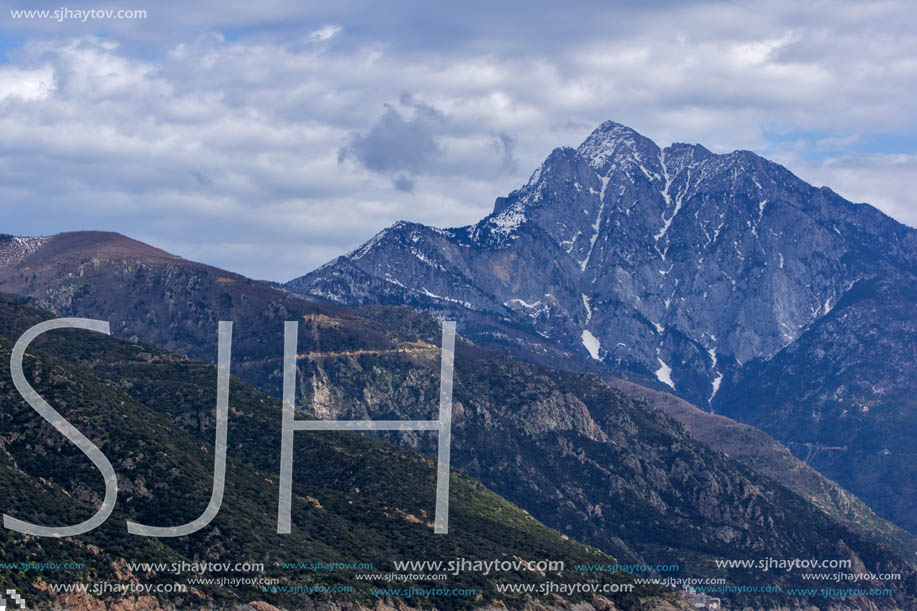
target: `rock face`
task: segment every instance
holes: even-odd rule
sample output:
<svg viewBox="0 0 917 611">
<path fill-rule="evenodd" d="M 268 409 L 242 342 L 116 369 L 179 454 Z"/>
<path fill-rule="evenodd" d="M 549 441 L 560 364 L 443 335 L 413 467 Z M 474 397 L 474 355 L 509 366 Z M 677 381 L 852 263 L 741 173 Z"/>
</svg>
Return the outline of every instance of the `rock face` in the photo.
<svg viewBox="0 0 917 611">
<path fill-rule="evenodd" d="M 0 234 L 0 269 L 4 269 L 13 266 L 37 249 L 46 242 L 48 238 L 42 237 L 18 237 L 5 234 Z"/>
<path fill-rule="evenodd" d="M 682 576 L 696 571 L 707 576 L 716 571 L 716 558 L 736 556 L 749 557 L 830 557 L 840 554 L 847 559 L 847 541 L 868 564 L 881 558 L 883 546 L 872 546 L 863 538 L 788 490 L 702 444 L 654 409 L 613 389 L 594 376 L 554 370 L 509 359 L 461 344 L 456 350 L 452 464 L 523 507 L 567 535 L 613 553 L 618 560 L 630 563 L 679 563 Z M 304 381 L 301 404 L 321 410 L 323 418 L 342 419 L 414 420 L 428 418 L 437 393 L 436 360 L 418 356 L 408 360 L 346 356 L 314 358 L 300 365 L 299 374 Z M 728 573 L 729 583 L 765 584 L 778 579 L 782 588 L 794 587 L 791 575 L 776 576 L 746 571 Z M 413 433 L 397 433 L 389 439 L 433 455 L 437 448 L 434 437 Z M 775 609 L 779 601 L 740 597 L 730 602 Z M 788 608 L 800 602 L 781 598 Z"/>
<path fill-rule="evenodd" d="M 917 232 L 867 205 L 848 202 L 827 188 L 815 188 L 776 164 L 745 150 L 719 156 L 698 145 L 674 144 L 664 149 L 627 127 L 607 121 L 576 148 L 556 148 L 524 187 L 496 201 L 493 213 L 474 225 L 446 230 L 401 222 L 383 231 L 359 249 L 287 284 L 288 289 L 336 304 L 405 303 L 457 318 L 460 331 L 486 346 L 507 346 L 516 356 L 578 369 L 613 371 L 669 391 L 705 408 L 712 408 L 757 423 L 806 457 L 809 447 L 847 447 L 847 451 L 871 451 L 864 435 L 850 444 L 837 438 L 841 431 L 820 425 L 818 405 L 832 401 L 851 414 L 855 401 L 849 393 L 833 398 L 839 385 L 873 388 L 887 420 L 911 427 L 913 406 L 885 393 L 886 387 L 917 389 L 897 371 L 880 366 L 844 369 L 847 342 L 823 335 L 815 351 L 835 380 L 807 378 L 807 370 L 782 359 L 766 368 L 771 381 L 791 379 L 792 387 L 807 387 L 806 401 L 779 408 L 759 395 L 752 407 L 746 395 L 754 371 L 796 343 L 864 282 L 909 283 L 917 276 Z M 853 479 L 834 460 L 817 463 L 826 473 L 880 509 L 882 514 L 917 532 L 914 496 L 903 503 L 881 502 L 899 489 L 881 475 L 897 469 L 886 457 L 905 454 L 905 447 L 891 446 L 869 454 L 871 467 Z M 914 364 L 913 335 L 880 333 L 876 340 L 894 362 Z M 913 308 L 885 308 L 903 328 L 914 324 Z M 914 489 L 914 468 L 897 474 L 908 482 L 905 491 Z M 863 310 L 867 325 L 884 323 Z M 865 478 L 879 478 L 879 485 L 865 485 Z"/>
<path fill-rule="evenodd" d="M 880 515 L 896 516 L 904 527 L 917 532 L 917 478 L 914 470 L 917 433 L 917 399 L 914 392 L 914 366 L 917 361 L 917 279 L 881 279 L 858 282 L 827 314 L 805 329 L 798 339 L 770 359 L 755 359 L 733 374 L 715 403 L 720 412 L 771 431 L 801 457 L 821 472 L 837 474 L 846 487 L 869 501 Z"/>
<path fill-rule="evenodd" d="M 695 438 L 735 460 L 754 469 L 758 473 L 777 481 L 820 508 L 834 519 L 856 531 L 871 534 L 893 549 L 900 550 L 906 557 L 917 558 L 917 537 L 881 518 L 860 499 L 792 454 L 789 449 L 759 428 L 737 422 L 725 416 L 704 411 L 669 393 L 655 390 L 619 379 L 612 379 L 612 385 L 628 394 L 647 399 L 652 406 L 684 425 Z"/>
</svg>

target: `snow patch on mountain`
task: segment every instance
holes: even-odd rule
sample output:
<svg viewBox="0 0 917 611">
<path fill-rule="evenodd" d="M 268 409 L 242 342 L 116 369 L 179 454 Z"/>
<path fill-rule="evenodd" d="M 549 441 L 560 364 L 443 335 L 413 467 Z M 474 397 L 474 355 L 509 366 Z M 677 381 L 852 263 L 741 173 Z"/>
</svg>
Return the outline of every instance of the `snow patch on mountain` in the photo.
<svg viewBox="0 0 917 611">
<path fill-rule="evenodd" d="M 584 260 L 580 262 L 580 267 L 581 271 L 585 271 L 591 257 L 597 238 L 598 238 L 605 206 L 605 194 L 610 178 L 607 176 L 600 176 L 602 186 L 599 195 L 600 204 L 599 209 L 592 227 L 592 234 L 588 251 Z"/>
<path fill-rule="evenodd" d="M 593 359 L 597 360 L 601 360 L 599 353 L 600 353 L 601 347 L 600 341 L 589 331 L 584 329 L 582 332 L 582 343 Z"/>
<path fill-rule="evenodd" d="M 675 386 L 671 377 L 672 372 L 672 368 L 657 356 L 657 360 L 660 365 L 659 369 L 656 370 L 655 374 L 658 380 L 674 389 Z"/>
</svg>

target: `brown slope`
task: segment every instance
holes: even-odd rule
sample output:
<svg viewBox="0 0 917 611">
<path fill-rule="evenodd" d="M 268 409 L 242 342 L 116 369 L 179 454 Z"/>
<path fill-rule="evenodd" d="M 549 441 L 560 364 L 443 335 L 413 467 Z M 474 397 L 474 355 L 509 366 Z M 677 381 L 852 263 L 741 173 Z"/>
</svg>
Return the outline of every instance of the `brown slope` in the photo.
<svg viewBox="0 0 917 611">
<path fill-rule="evenodd" d="M 16 268 L 44 274 L 49 269 L 71 266 L 75 263 L 85 263 L 94 259 L 103 259 L 115 257 L 152 261 L 182 262 L 182 258 L 152 246 L 114 232 L 88 231 L 78 231 L 42 237 L 28 237 L 0 236 L 0 272 L 6 272 Z M 28 257 L 29 263 L 22 263 Z"/>
</svg>

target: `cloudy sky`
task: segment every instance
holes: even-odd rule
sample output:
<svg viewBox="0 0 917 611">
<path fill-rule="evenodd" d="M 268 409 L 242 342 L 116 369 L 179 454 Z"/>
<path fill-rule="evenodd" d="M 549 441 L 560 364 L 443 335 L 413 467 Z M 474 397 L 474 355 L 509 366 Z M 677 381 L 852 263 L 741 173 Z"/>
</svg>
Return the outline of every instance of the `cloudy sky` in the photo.
<svg viewBox="0 0 917 611">
<path fill-rule="evenodd" d="M 852 201 L 868 201 L 904 223 L 917 227 L 917 35 L 917 5 L 911 2 L 675 2 L 359 2 L 243 1 L 197 2 L 66 2 L 6 2 L 0 17 L 0 233 L 43 235 L 78 229 L 116 230 L 181 255 L 259 278 L 287 281 L 356 246 L 399 218 L 447 227 L 472 223 L 489 212 L 495 198 L 521 185 L 555 146 L 577 146 L 602 120 L 615 119 L 666 145 L 674 141 L 700 142 L 717 153 L 747 148 L 782 163 L 809 182 L 829 186 Z M 16 9 L 62 9 L 147 11 L 144 19 L 14 17 Z"/>
</svg>

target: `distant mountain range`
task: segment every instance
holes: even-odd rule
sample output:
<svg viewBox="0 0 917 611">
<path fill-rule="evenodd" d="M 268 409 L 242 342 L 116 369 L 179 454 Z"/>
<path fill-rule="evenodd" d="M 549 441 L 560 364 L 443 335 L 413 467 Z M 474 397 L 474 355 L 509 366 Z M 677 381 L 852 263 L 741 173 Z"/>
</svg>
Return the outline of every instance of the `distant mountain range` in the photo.
<svg viewBox="0 0 917 611">
<path fill-rule="evenodd" d="M 736 584 L 814 587 L 799 576 L 716 566 L 717 558 L 849 558 L 855 566 L 905 575 L 890 598 L 848 600 L 832 608 L 882 608 L 912 604 L 914 537 L 874 516 L 858 499 L 804 466 L 765 434 L 682 404 L 667 409 L 685 419 L 711 417 L 737 455 L 735 460 L 711 448 L 645 401 L 613 389 L 595 376 L 518 362 L 504 352 L 491 352 L 460 340 L 456 358 L 453 465 L 562 533 L 627 561 L 680 564 L 682 576 L 721 576 Z M 82 316 L 110 320 L 115 336 L 157 345 L 205 361 L 214 359 L 217 321 L 234 320 L 233 373 L 275 397 L 280 395 L 283 321 L 300 320 L 299 405 L 318 417 L 429 418 L 438 392 L 438 323 L 430 316 L 402 306 L 345 307 L 306 300 L 286 290 L 177 257 L 116 234 L 85 231 L 38 240 L 6 238 L 5 262 L 0 268 L 0 290 L 25 295 L 57 316 Z M 127 378 L 145 402 L 204 440 L 212 438 L 211 424 L 199 421 L 197 403 L 172 405 L 160 397 L 187 396 L 191 390 L 174 391 L 178 370 L 155 381 Z M 797 606 L 822 603 L 817 598 L 745 594 L 731 597 L 738 604 Z M 114 385 L 123 373 L 118 356 L 110 365 L 103 359 L 92 371 Z M 430 454 L 432 439 L 410 432 L 396 442 Z M 82 365 L 93 363 L 88 349 L 73 353 Z M 235 448 L 243 448 L 256 430 L 243 431 Z M 658 393 L 651 403 L 659 406 L 675 397 Z M 265 458 L 258 458 L 257 468 L 269 471 Z M 653 392 L 634 387 L 630 394 Z"/>
<path fill-rule="evenodd" d="M 674 144 L 664 149 L 626 126 L 607 121 L 576 148 L 556 148 L 523 187 L 497 200 L 492 213 L 474 225 L 446 230 L 402 221 L 384 230 L 362 246 L 285 286 L 302 295 L 336 304 L 406 304 L 458 320 L 459 331 L 482 346 L 507 348 L 520 359 L 629 380 L 678 395 L 695 405 L 763 428 L 803 459 L 868 502 L 880 514 L 917 534 L 917 473 L 913 439 L 917 438 L 917 313 L 914 308 L 917 279 L 917 232 L 868 205 L 851 203 L 828 189 L 810 186 L 783 167 L 747 151 L 718 155 L 699 145 Z"/>
</svg>

